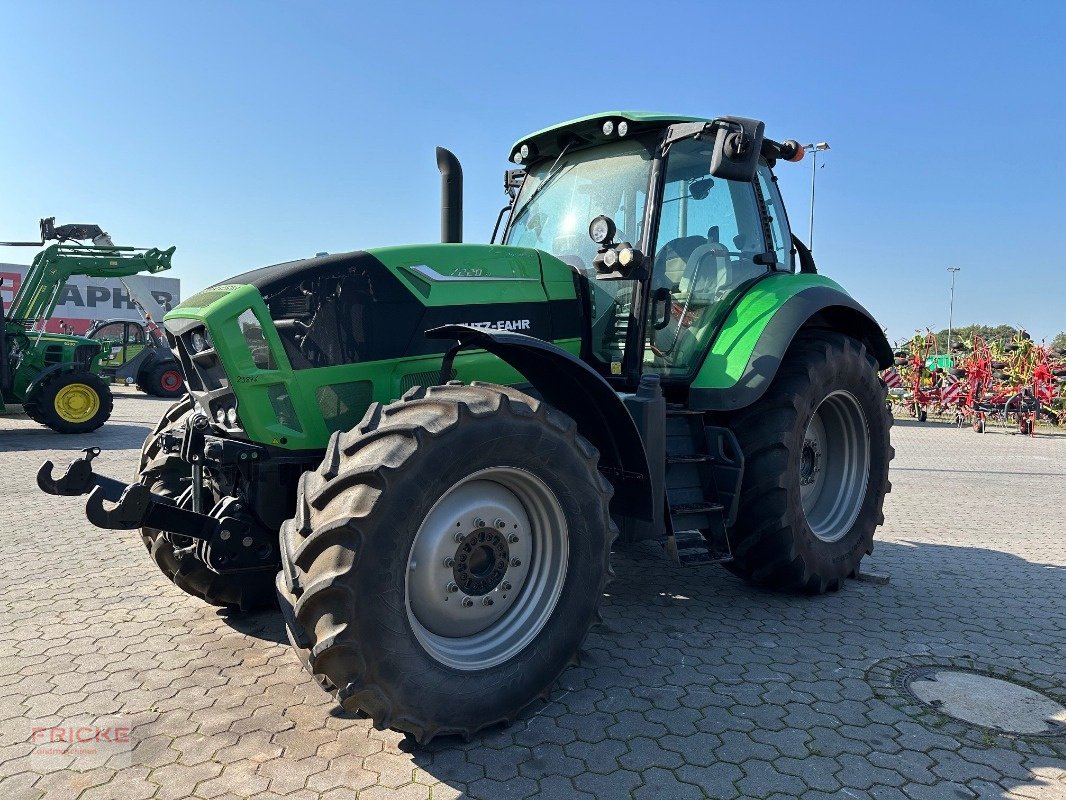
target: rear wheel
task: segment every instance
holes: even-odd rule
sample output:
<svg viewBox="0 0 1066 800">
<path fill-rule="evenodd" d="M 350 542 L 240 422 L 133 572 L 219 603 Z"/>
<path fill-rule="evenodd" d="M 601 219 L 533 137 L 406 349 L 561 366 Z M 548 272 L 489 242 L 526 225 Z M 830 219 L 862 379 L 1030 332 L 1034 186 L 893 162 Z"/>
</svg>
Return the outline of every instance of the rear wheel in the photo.
<svg viewBox="0 0 1066 800">
<path fill-rule="evenodd" d="M 272 573 L 259 571 L 221 575 L 213 571 L 191 554 L 182 554 L 160 529 L 141 528 L 142 539 L 153 560 L 168 579 L 185 592 L 213 605 L 248 611 L 270 607 L 276 604 Z M 171 498 L 179 498 L 190 487 L 191 477 L 189 465 L 176 455 L 163 452 L 160 436 L 167 430 L 181 423 L 192 410 L 192 399 L 187 397 L 170 407 L 143 446 L 138 476 L 138 480 L 153 492 Z M 209 490 L 204 491 L 204 508 L 210 508 L 214 501 Z M 188 546 L 193 540 L 177 539 L 180 546 Z"/>
<path fill-rule="evenodd" d="M 150 395 L 166 398 L 176 398 L 182 396 L 185 391 L 183 374 L 176 362 L 164 362 L 155 365 L 151 368 L 143 383 L 138 381 L 138 388 Z"/>
<path fill-rule="evenodd" d="M 598 619 L 597 608 L 609 571 L 609 550 L 616 532 L 608 511 L 611 488 L 597 470 L 598 455 L 568 416 L 516 390 L 483 384 L 415 388 L 390 406 L 373 406 L 353 432 L 333 435 L 321 468 L 303 475 L 298 492 L 297 517 L 282 525 L 282 571 L 277 581 L 290 636 L 307 668 L 346 708 L 367 713 L 378 727 L 393 727 L 424 741 L 441 734 L 470 735 L 487 726 L 513 719 L 529 703 L 547 694 L 556 678 L 575 657 L 589 629 Z"/>
<path fill-rule="evenodd" d="M 28 415 L 33 419 L 60 433 L 88 433 L 101 427 L 110 416 L 113 408 L 113 397 L 107 384 L 95 374 L 80 371 L 58 373 L 48 378 L 35 395 Z"/>
<path fill-rule="evenodd" d="M 859 342 L 845 336 L 829 333 L 801 333 L 792 344 L 772 385 L 758 402 L 738 414 L 730 422 L 745 454 L 745 470 L 734 537 L 734 559 L 726 566 L 741 577 L 768 588 L 816 593 L 840 588 L 843 580 L 856 574 L 862 557 L 872 551 L 875 527 L 883 523 L 883 500 L 890 487 L 887 470 L 894 451 L 888 442 L 892 418 L 884 409 L 885 385 L 877 378 L 876 365 Z"/>
</svg>

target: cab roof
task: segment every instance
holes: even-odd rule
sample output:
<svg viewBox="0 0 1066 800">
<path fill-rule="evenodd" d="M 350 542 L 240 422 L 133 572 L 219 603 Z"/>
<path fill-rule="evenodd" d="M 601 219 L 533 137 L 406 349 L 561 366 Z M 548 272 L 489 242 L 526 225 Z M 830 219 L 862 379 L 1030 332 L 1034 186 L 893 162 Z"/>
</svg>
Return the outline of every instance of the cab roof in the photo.
<svg viewBox="0 0 1066 800">
<path fill-rule="evenodd" d="M 710 118 L 637 111 L 605 111 L 560 123 L 531 133 L 516 141 L 508 154 L 511 161 L 523 145 L 528 145 L 533 153 L 532 157 L 524 160 L 524 164 L 557 154 L 572 138 L 579 145 L 599 143 L 618 139 L 618 122 L 625 121 L 628 127 L 627 137 L 637 134 L 649 129 L 662 128 L 671 124 L 685 122 L 711 122 Z M 608 135 L 603 132 L 604 122 L 612 121 L 614 131 Z"/>
</svg>

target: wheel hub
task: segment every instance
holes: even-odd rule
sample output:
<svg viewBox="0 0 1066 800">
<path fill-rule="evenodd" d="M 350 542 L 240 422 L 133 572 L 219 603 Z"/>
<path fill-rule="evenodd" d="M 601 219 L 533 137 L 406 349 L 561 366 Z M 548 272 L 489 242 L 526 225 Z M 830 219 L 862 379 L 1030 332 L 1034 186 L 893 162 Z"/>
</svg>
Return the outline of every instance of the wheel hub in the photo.
<svg viewBox="0 0 1066 800">
<path fill-rule="evenodd" d="M 78 423 L 90 420 L 98 410 L 101 402 L 95 391 L 89 386 L 78 383 L 72 383 L 59 390 L 55 397 L 55 408 L 60 417 L 68 422 Z"/>
<path fill-rule="evenodd" d="M 532 640 L 548 620 L 565 582 L 568 554 L 567 523 L 561 505 L 550 489 L 534 474 L 515 467 L 493 467 L 473 474 L 446 490 L 421 523 L 413 541 L 407 565 L 406 598 L 409 622 L 419 643 L 435 659 L 451 667 L 464 670 L 483 669 L 506 661 Z"/>
<path fill-rule="evenodd" d="M 807 438 L 804 443 L 801 455 L 800 478 L 800 482 L 802 486 L 807 486 L 815 482 L 817 474 L 820 470 L 821 453 L 819 443 L 816 439 Z"/>
<path fill-rule="evenodd" d="M 850 392 L 839 390 L 828 395 L 815 409 L 806 429 L 798 464 L 800 500 L 806 521 L 813 534 L 824 542 L 836 542 L 846 535 L 858 516 L 866 491 L 871 459 L 871 438 L 865 415 L 857 399 Z"/>
<path fill-rule="evenodd" d="M 494 590 L 501 582 L 509 566 L 510 561 L 508 544 L 504 535 L 494 528 L 483 527 L 475 530 L 462 539 L 454 557 L 453 576 L 459 590 L 468 595 L 483 596 Z"/>
</svg>

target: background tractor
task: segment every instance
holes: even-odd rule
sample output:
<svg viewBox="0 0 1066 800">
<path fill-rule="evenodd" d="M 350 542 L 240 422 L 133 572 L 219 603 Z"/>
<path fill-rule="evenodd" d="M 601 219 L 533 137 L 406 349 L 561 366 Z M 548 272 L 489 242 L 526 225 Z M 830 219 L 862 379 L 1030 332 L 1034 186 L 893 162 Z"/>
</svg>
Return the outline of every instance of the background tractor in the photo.
<svg viewBox="0 0 1066 800">
<path fill-rule="evenodd" d="M 143 447 L 138 483 L 131 485 L 93 473 L 93 449 L 57 478 L 45 462 L 37 481 L 50 494 L 88 494 L 86 516 L 101 528 L 137 529 L 160 570 L 183 590 L 216 605 L 255 609 L 279 599 L 292 644 L 309 672 L 345 706 L 424 741 L 442 733 L 468 735 L 514 716 L 548 691 L 596 621 L 614 540 L 659 542 L 676 565 L 721 564 L 748 581 L 773 589 L 815 593 L 839 589 L 870 551 L 888 484 L 890 418 L 877 368 L 892 364 L 892 350 L 872 317 L 836 283 L 818 274 L 810 253 L 791 233 L 772 167 L 803 158 L 799 144 L 766 139 L 761 121 L 734 117 L 709 119 L 617 112 L 586 117 L 532 133 L 514 144 L 505 183 L 510 199 L 497 224 L 500 244 L 462 244 L 461 169 L 449 151 L 437 149 L 442 190 L 442 244 L 385 248 L 312 258 L 249 271 L 190 297 L 166 316 L 165 327 L 184 368 L 190 393 L 170 409 Z"/>
<path fill-rule="evenodd" d="M 111 415 L 113 400 L 108 384 L 100 377 L 103 354 L 100 343 L 90 338 L 45 332 L 44 325 L 51 318 L 68 278 L 77 274 L 92 277 L 124 277 L 144 272 L 156 273 L 170 268 L 173 247 L 165 251 L 115 246 L 106 232 L 96 225 L 54 225 L 54 217 L 41 220 L 41 242 L 1 242 L 2 246 L 39 246 L 51 240 L 57 241 L 39 252 L 34 258 L 0 326 L 0 413 L 8 402 L 21 404 L 30 418 L 60 433 L 85 433 L 99 428 Z M 79 244 L 79 240 L 92 240 L 92 245 Z"/>
</svg>

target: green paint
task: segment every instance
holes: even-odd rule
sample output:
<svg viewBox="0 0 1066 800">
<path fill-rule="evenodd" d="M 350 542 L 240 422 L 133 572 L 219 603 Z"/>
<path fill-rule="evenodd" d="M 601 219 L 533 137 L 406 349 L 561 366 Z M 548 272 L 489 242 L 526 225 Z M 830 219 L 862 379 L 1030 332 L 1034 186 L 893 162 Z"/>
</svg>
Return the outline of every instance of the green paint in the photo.
<svg viewBox="0 0 1066 800">
<path fill-rule="evenodd" d="M 436 381 L 443 360 L 439 354 L 297 370 L 293 370 L 263 298 L 252 285 L 228 285 L 208 289 L 189 298 L 166 315 L 166 321 L 185 319 L 204 321 L 217 356 L 226 369 L 242 426 L 249 440 L 295 450 L 324 448 L 333 431 L 350 429 L 359 421 L 372 401 L 386 403 L 396 399 L 412 386 Z M 576 297 L 570 268 L 558 260 L 526 248 L 460 244 L 430 244 L 369 250 L 426 306 L 461 306 L 494 303 L 543 302 Z M 520 383 L 523 377 L 496 357 L 481 350 L 462 351 L 455 360 L 456 378 L 467 382 L 481 380 L 504 384 Z M 237 319 L 249 309 L 258 320 L 273 369 L 258 367 Z M 580 339 L 554 342 L 577 356 L 581 350 Z M 429 267 L 438 277 L 428 277 L 416 267 Z"/>
<path fill-rule="evenodd" d="M 729 388 L 736 385 L 745 372 L 760 337 L 773 316 L 789 299 L 799 292 L 810 287 L 821 286 L 844 291 L 837 283 L 821 275 L 807 274 L 777 273 L 758 282 L 748 290 L 728 315 L 720 332 L 692 383 L 692 388 Z"/>
</svg>

